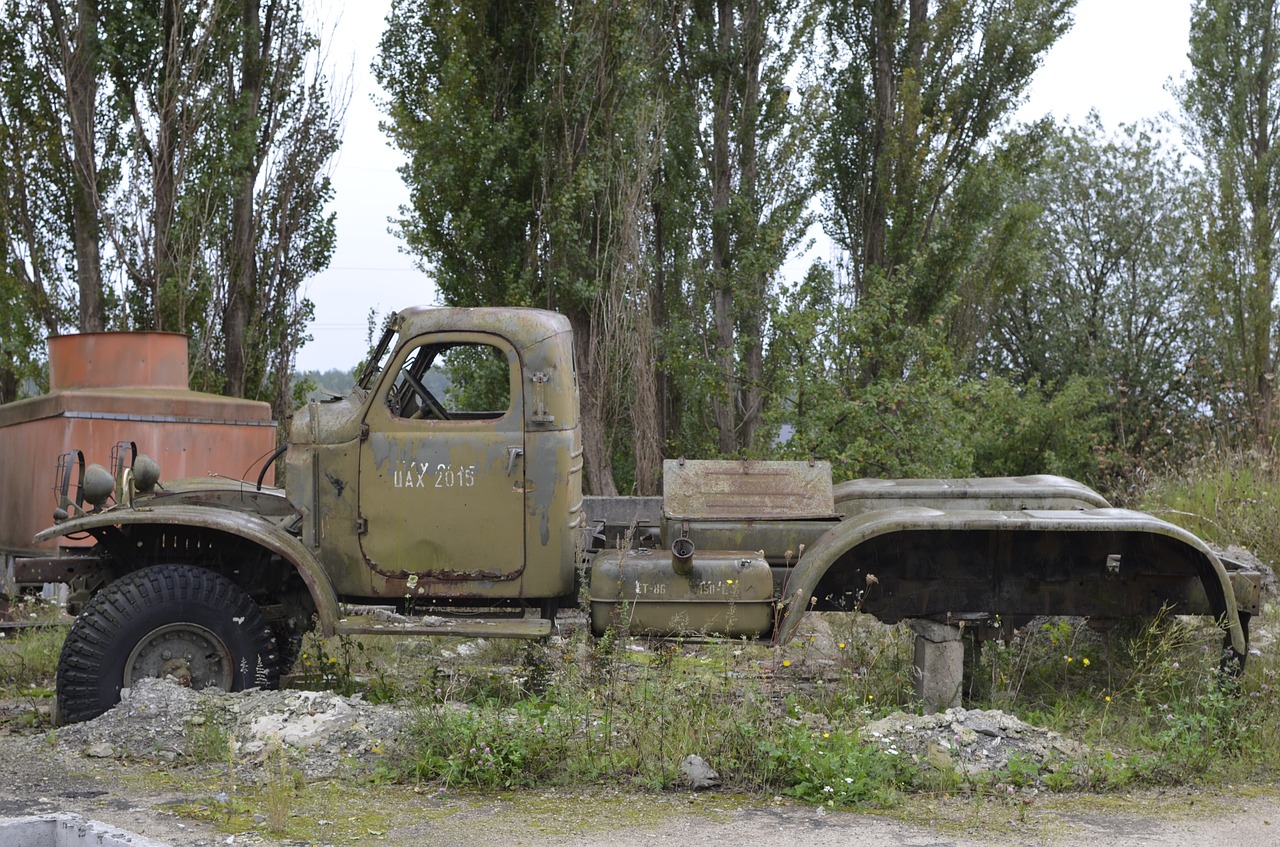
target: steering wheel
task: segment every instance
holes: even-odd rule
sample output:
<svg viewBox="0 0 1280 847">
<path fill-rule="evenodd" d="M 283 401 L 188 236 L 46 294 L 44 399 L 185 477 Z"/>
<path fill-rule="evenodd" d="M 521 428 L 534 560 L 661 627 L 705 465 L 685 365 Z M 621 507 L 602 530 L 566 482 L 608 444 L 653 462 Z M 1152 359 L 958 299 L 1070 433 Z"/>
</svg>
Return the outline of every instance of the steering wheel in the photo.
<svg viewBox="0 0 1280 847">
<path fill-rule="evenodd" d="M 449 416 L 446 410 L 438 400 L 425 386 L 420 380 L 407 370 L 402 372 L 411 387 L 420 400 L 423 408 L 424 417 L 429 418 L 434 417 L 441 420 L 448 420 Z"/>
</svg>

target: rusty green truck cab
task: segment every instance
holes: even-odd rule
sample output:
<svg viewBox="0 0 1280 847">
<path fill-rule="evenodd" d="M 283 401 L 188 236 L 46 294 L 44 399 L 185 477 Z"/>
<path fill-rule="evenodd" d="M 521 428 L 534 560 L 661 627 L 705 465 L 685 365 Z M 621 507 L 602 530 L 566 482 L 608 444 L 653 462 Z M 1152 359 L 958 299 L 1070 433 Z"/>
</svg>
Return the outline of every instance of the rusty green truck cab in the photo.
<svg viewBox="0 0 1280 847">
<path fill-rule="evenodd" d="M 582 456 L 570 330 L 564 317 L 534 310 L 409 309 L 397 314 L 389 331 L 397 334 L 351 396 L 331 403 L 311 402 L 295 416 L 286 462 L 286 490 L 301 519 L 301 541 L 325 564 L 336 593 L 342 597 L 418 601 L 479 599 L 513 601 L 571 597 L 574 590 L 574 551 L 582 521 Z M 427 387 L 449 358 L 455 367 L 485 370 L 486 391 L 469 403 L 448 389 Z"/>
</svg>

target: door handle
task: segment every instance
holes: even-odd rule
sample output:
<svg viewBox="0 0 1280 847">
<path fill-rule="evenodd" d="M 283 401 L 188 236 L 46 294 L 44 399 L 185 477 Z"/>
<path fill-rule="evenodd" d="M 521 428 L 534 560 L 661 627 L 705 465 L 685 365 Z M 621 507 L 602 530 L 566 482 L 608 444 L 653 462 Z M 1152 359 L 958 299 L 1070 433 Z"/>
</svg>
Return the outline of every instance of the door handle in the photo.
<svg viewBox="0 0 1280 847">
<path fill-rule="evenodd" d="M 507 476 L 511 476 L 514 470 L 516 458 L 524 456 L 524 451 L 522 447 L 516 446 L 507 446 L 508 455 Z"/>
</svg>

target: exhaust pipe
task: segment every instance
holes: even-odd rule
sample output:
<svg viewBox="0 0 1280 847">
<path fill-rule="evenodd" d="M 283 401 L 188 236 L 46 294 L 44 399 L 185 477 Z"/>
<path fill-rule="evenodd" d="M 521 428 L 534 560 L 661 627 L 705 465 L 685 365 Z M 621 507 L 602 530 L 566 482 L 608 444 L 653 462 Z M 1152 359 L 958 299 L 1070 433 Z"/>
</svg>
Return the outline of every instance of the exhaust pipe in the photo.
<svg viewBox="0 0 1280 847">
<path fill-rule="evenodd" d="M 674 541 L 671 548 L 672 556 L 672 565 L 675 572 L 682 576 L 689 576 L 692 570 L 692 561 L 695 550 L 695 544 L 687 537 L 681 537 Z"/>
</svg>

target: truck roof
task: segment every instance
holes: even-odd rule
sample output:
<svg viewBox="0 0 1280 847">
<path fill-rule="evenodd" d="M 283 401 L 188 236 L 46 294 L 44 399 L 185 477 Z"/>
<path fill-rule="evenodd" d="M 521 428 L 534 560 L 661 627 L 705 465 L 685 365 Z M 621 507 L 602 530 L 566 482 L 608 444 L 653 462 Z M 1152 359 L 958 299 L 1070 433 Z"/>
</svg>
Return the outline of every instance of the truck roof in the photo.
<svg viewBox="0 0 1280 847">
<path fill-rule="evenodd" d="M 431 332 L 462 331 L 494 331 L 523 346 L 535 343 L 549 337 L 571 331 L 569 320 L 563 315 L 547 310 L 525 307 L 465 307 L 415 306 L 398 310 L 402 322 L 400 332 L 405 336 Z"/>
</svg>

